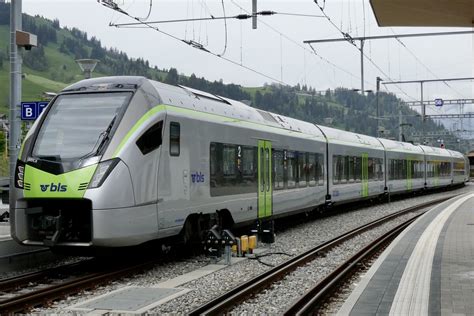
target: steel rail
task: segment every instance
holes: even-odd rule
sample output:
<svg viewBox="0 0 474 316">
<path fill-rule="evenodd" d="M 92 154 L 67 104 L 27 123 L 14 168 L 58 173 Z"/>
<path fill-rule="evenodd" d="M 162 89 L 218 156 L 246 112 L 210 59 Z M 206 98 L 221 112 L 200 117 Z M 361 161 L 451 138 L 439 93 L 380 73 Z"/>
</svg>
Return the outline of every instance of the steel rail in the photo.
<svg viewBox="0 0 474 316">
<path fill-rule="evenodd" d="M 448 197 L 438 199 L 424 203 L 398 211 L 380 218 L 376 220 L 349 231 L 337 237 L 323 243 L 299 255 L 294 257 L 283 263 L 239 285 L 227 292 L 190 312 L 190 316 L 201 315 L 219 315 L 224 314 L 241 302 L 261 291 L 282 278 L 289 273 L 293 271 L 298 267 L 303 265 L 341 243 L 367 230 L 377 226 L 401 215 L 412 212 L 441 203 L 457 195 L 453 195 Z"/>
<path fill-rule="evenodd" d="M 84 289 L 89 289 L 108 282 L 137 272 L 141 270 L 147 269 L 157 263 L 157 260 L 152 260 L 144 263 L 135 264 L 128 266 L 117 268 L 111 271 L 101 272 L 96 272 L 59 284 L 55 284 L 45 288 L 35 290 L 31 292 L 18 295 L 0 302 L 0 315 L 8 314 L 27 311 L 31 308 L 39 305 L 43 305 L 55 300 L 74 293 L 77 293 Z"/>
<path fill-rule="evenodd" d="M 337 268 L 293 303 L 284 313 L 284 315 L 311 315 L 320 306 L 329 295 L 335 291 L 340 282 L 355 270 L 358 269 L 360 263 L 366 260 L 401 233 L 404 229 L 417 219 L 417 218 L 423 214 L 418 214 L 381 236 L 358 252 L 353 256 Z"/>
<path fill-rule="evenodd" d="M 93 266 L 95 261 L 94 259 L 89 259 L 84 261 L 67 264 L 39 271 L 31 272 L 3 279 L 0 280 L 0 289 L 4 292 L 13 290 L 17 288 L 23 287 L 27 285 L 32 282 L 37 282 L 45 279 L 50 278 L 55 275 L 58 275 L 64 271 L 70 270 L 69 271 L 88 266 L 88 265 Z"/>
</svg>

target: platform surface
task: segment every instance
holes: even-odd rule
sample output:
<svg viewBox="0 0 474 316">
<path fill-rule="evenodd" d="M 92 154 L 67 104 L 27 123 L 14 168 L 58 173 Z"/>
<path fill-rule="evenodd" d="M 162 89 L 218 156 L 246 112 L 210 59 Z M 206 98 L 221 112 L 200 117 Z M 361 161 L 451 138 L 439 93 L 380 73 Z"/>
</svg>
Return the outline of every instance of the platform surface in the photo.
<svg viewBox="0 0 474 316">
<path fill-rule="evenodd" d="M 416 221 L 400 235 L 393 242 L 378 259 L 361 280 L 338 314 L 347 315 L 474 315 L 474 194 L 470 193 L 450 200 L 432 209 Z"/>
</svg>

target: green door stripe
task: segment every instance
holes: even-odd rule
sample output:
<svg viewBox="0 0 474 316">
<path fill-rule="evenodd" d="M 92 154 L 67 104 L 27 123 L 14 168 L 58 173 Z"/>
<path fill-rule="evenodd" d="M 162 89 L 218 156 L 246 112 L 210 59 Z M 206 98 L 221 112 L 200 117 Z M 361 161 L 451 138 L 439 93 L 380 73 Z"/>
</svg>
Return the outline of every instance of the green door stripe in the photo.
<svg viewBox="0 0 474 316">
<path fill-rule="evenodd" d="M 368 153 L 363 153 L 362 156 L 362 195 L 363 197 L 367 197 L 369 194 L 368 174 Z"/>
<path fill-rule="evenodd" d="M 409 157 L 407 160 L 407 181 L 406 186 L 407 184 L 407 190 L 411 190 L 412 188 L 412 171 L 411 169 L 412 165 L 412 161 Z"/>
<path fill-rule="evenodd" d="M 272 171 L 271 162 L 272 164 L 271 150 L 272 146 L 270 141 L 258 140 L 258 153 L 257 157 L 258 161 L 258 218 L 260 219 L 272 216 L 273 212 L 273 204 L 272 193 L 273 189 L 272 176 Z"/>
</svg>

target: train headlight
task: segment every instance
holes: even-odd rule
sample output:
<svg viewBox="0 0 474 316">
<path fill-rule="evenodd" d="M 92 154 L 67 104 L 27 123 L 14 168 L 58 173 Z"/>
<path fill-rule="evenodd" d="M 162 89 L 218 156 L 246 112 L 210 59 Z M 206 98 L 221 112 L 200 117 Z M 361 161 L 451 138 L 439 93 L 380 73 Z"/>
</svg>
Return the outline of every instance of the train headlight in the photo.
<svg viewBox="0 0 474 316">
<path fill-rule="evenodd" d="M 100 187 L 106 179 L 113 169 L 118 163 L 121 159 L 115 158 L 110 160 L 104 161 L 99 163 L 90 183 L 89 184 L 89 189 L 96 188 Z"/>
<path fill-rule="evenodd" d="M 24 179 L 25 163 L 19 160 L 17 160 L 17 162 L 15 170 L 15 187 L 21 189 L 25 188 L 24 187 Z"/>
</svg>

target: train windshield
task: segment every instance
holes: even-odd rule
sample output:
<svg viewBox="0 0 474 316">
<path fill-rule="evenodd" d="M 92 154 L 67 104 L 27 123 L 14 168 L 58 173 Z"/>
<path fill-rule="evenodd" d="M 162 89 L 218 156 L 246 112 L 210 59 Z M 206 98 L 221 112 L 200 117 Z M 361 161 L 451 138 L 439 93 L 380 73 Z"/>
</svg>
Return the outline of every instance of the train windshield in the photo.
<svg viewBox="0 0 474 316">
<path fill-rule="evenodd" d="M 132 94 L 131 92 L 122 92 L 112 93 L 98 93 L 82 94 L 60 95 L 51 106 L 39 131 L 32 153 L 34 157 L 41 158 L 46 160 L 61 161 L 69 159 L 78 159 L 96 155 L 106 141 L 113 126 L 117 123 L 117 117 L 125 105 L 128 104 Z"/>
</svg>

